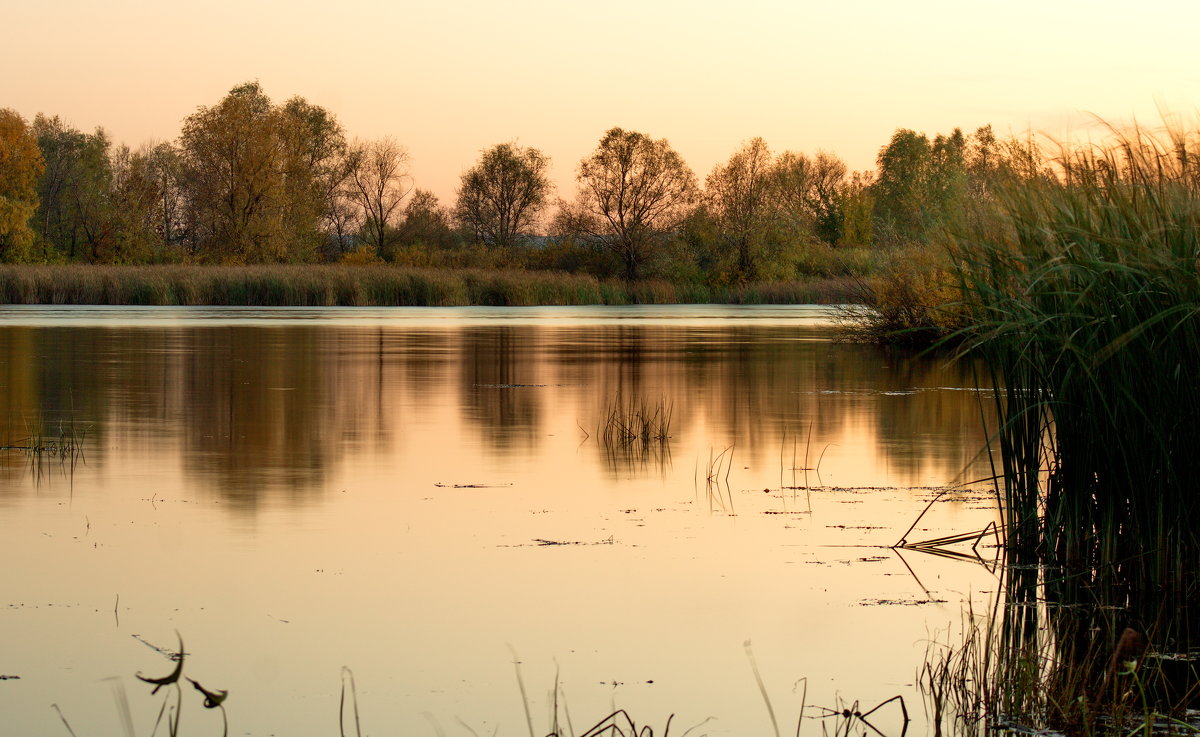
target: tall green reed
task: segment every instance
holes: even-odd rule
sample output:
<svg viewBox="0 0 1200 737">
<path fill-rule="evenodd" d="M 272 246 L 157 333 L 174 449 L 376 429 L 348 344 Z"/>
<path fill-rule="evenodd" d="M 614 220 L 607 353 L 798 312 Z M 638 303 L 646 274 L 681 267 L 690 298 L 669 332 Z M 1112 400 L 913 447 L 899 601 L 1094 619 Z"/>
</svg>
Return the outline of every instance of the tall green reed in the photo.
<svg viewBox="0 0 1200 737">
<path fill-rule="evenodd" d="M 1198 644 L 1200 616 L 1192 603 L 1200 592 L 1200 508 L 1194 491 L 1200 478 L 1200 195 L 1200 132 L 1132 130 L 1114 133 L 1110 143 L 1031 152 L 1024 167 L 1010 167 L 951 241 L 950 255 L 962 300 L 953 306 L 967 326 L 956 334 L 963 353 L 985 359 L 981 382 L 993 385 L 998 421 L 991 435 L 999 450 L 998 486 L 1008 559 L 1005 605 L 995 613 L 988 640 L 997 653 L 986 696 L 992 713 L 1040 714 L 1091 733 L 1113 722 L 1113 698 L 1104 703 L 1100 692 L 1114 681 L 1115 648 L 1125 627 L 1132 627 L 1160 651 L 1181 651 Z M 1147 705 L 1143 718 L 1158 713 Z"/>
<path fill-rule="evenodd" d="M 1063 149 L 1043 169 L 999 184 L 991 214 L 954 242 L 952 254 L 970 326 L 965 350 L 984 357 L 992 373 L 1001 424 L 996 434 L 1003 459 L 1005 518 L 1010 549 L 1052 555 L 1057 563 L 1093 572 L 1105 586 L 1154 585 L 1184 596 L 1194 592 L 1200 554 L 1200 507 L 1192 501 L 1200 470 L 1197 373 L 1200 369 L 1200 167 L 1195 156 L 1200 140 L 1177 132 L 1167 136 L 1134 129 L 1107 146 Z"/>
</svg>

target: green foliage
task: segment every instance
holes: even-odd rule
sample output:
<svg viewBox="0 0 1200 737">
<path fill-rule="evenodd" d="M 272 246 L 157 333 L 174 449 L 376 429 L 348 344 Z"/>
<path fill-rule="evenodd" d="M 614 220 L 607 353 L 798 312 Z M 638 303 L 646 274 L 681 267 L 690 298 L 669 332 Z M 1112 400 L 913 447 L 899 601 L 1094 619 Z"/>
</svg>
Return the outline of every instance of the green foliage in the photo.
<svg viewBox="0 0 1200 737">
<path fill-rule="evenodd" d="M 989 181 L 995 179 L 1002 157 L 989 125 L 966 137 L 958 128 L 948 135 L 937 135 L 931 142 L 926 136 L 907 129 L 898 129 L 878 155 L 876 179 L 872 187 L 873 203 L 879 238 L 896 243 L 933 243 L 944 231 L 961 228 L 963 211 L 987 194 Z"/>
<path fill-rule="evenodd" d="M 985 358 L 995 390 L 999 425 L 994 432 L 1002 463 L 1002 499 L 1008 550 L 1022 562 L 1050 566 L 1063 572 L 1046 587 L 1046 598 L 1069 605 L 1097 601 L 1101 606 L 1074 613 L 1080 633 L 1100 624 L 1113 631 L 1111 606 L 1140 631 L 1169 633 L 1183 650 L 1192 645 L 1199 624 L 1189 605 L 1200 592 L 1200 509 L 1194 502 L 1194 482 L 1200 470 L 1200 428 L 1194 420 L 1200 397 L 1194 369 L 1200 362 L 1200 169 L 1196 164 L 1200 135 L 1178 131 L 1154 134 L 1134 129 L 1102 147 L 1068 148 L 1042 157 L 1047 167 L 1008 178 L 994 189 L 995 207 L 954 242 L 952 252 L 967 326 L 965 352 Z"/>
<path fill-rule="evenodd" d="M 64 124 L 58 117 L 48 118 L 38 114 L 33 125 L 46 165 L 39 187 L 39 210 L 35 222 L 43 247 L 57 250 L 62 257 L 71 260 L 105 261 L 112 248 L 117 229 L 115 205 L 112 200 L 113 174 L 109 157 L 111 145 L 106 133 L 100 129 L 90 136 Z"/>
</svg>

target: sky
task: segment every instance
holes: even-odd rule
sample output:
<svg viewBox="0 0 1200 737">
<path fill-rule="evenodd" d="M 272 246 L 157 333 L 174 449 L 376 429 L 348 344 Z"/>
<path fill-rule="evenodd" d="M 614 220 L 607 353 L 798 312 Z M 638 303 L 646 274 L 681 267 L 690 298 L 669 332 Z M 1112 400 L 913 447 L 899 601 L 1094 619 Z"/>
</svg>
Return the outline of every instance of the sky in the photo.
<svg viewBox="0 0 1200 737">
<path fill-rule="evenodd" d="M 512 140 L 548 154 L 559 196 L 573 198 L 576 166 L 614 125 L 668 140 L 702 179 L 750 137 L 762 136 L 774 151 L 834 151 L 854 170 L 873 169 L 876 154 L 898 127 L 934 134 L 992 124 L 998 134 L 1091 135 L 1096 118 L 1157 124 L 1162 108 L 1193 120 L 1200 100 L 1200 2 L 1175 0 L 1128 2 L 1060 0 L 949 1 L 811 0 L 610 0 L 604 3 L 540 0 L 443 0 L 439 2 L 348 0 L 333 4 L 304 0 L 129 0 L 0 1 L 0 104 L 30 119 L 40 111 L 87 131 L 102 125 L 116 141 L 131 145 L 177 138 L 184 118 L 203 105 L 214 105 L 235 85 L 256 79 L 277 103 L 298 95 L 335 113 L 352 139 L 394 138 L 408 149 L 415 184 L 451 202 L 460 177 L 486 147 Z"/>
</svg>

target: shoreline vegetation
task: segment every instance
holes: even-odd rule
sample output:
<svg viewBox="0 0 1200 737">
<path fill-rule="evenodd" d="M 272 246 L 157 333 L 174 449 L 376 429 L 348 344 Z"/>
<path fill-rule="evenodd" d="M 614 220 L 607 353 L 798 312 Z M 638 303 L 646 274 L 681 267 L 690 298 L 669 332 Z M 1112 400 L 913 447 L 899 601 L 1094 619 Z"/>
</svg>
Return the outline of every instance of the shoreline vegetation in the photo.
<svg viewBox="0 0 1200 737">
<path fill-rule="evenodd" d="M 1200 130 L 1114 130 L 1110 143 L 1032 152 L 1031 164 L 996 182 L 984 207 L 969 214 L 966 227 L 949 239 L 941 287 L 956 295 L 926 323 L 958 339 L 961 354 L 981 359 L 980 386 L 994 388 L 997 425 L 989 429 L 990 445 L 999 451 L 995 479 L 1003 549 L 995 609 L 979 619 L 968 611 L 963 644 L 937 650 L 921 676 L 936 718 L 961 735 L 982 735 L 998 728 L 1033 734 L 1098 735 L 1196 734 L 1200 689 L 1200 514 L 1196 494 L 1200 351 Z"/>
<path fill-rule="evenodd" d="M 335 264 L 226 266 L 174 265 L 138 266 L 84 265 L 0 265 L 0 305 L 282 306 L 490 306 L 684 304 L 839 304 L 854 300 L 862 293 L 863 281 L 853 277 L 815 277 L 803 280 L 715 286 L 648 279 L 631 282 L 563 272 L 528 272 L 514 269 L 436 268 Z"/>
<path fill-rule="evenodd" d="M 1010 160 L 1017 144 L 997 139 L 989 127 L 932 136 L 901 128 L 880 148 L 874 172 L 853 172 L 834 152 L 773 151 L 762 137 L 749 138 L 707 174 L 693 170 L 667 139 L 615 127 L 603 133 L 592 152 L 577 163 L 573 191 L 553 185 L 550 158 L 536 148 L 502 142 L 484 150 L 462 174 L 456 192 L 442 200 L 412 178 L 410 153 L 395 139 L 352 139 L 332 111 L 299 97 L 276 103 L 257 82 L 247 82 L 184 118 L 176 139 L 134 147 L 114 141 L 102 127 L 88 133 L 53 115 L 39 113 L 28 121 L 14 110 L 0 108 L 0 263 L 31 266 L 193 266 L 274 268 L 281 277 L 167 277 L 156 271 L 126 272 L 121 278 L 60 272 L 71 283 L 43 291 L 38 276 L 7 277 L 9 301 L 163 304 L 506 304 L 753 303 L 857 301 L 849 285 L 927 263 L 938 232 L 987 194 L 985 183 Z M 401 266 L 410 272 L 373 271 L 362 286 L 348 285 L 337 269 L 304 272 L 296 266 Z"/>
</svg>

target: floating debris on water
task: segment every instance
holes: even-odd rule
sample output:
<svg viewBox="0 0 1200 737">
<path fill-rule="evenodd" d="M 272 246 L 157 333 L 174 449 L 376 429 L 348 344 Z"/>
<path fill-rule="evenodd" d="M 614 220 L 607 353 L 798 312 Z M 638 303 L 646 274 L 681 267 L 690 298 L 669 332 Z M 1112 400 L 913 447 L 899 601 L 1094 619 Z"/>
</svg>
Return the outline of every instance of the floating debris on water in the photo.
<svg viewBox="0 0 1200 737">
<path fill-rule="evenodd" d="M 859 606 L 920 606 L 930 604 L 944 604 L 949 602 L 944 599 L 938 599 L 930 598 L 917 600 L 907 599 L 866 599 L 859 602 Z"/>
<path fill-rule="evenodd" d="M 433 485 L 439 488 L 454 488 L 458 489 L 471 488 L 499 488 L 512 487 L 514 483 L 503 483 L 497 484 L 479 483 L 457 484 L 449 484 L 438 482 Z"/>
</svg>

